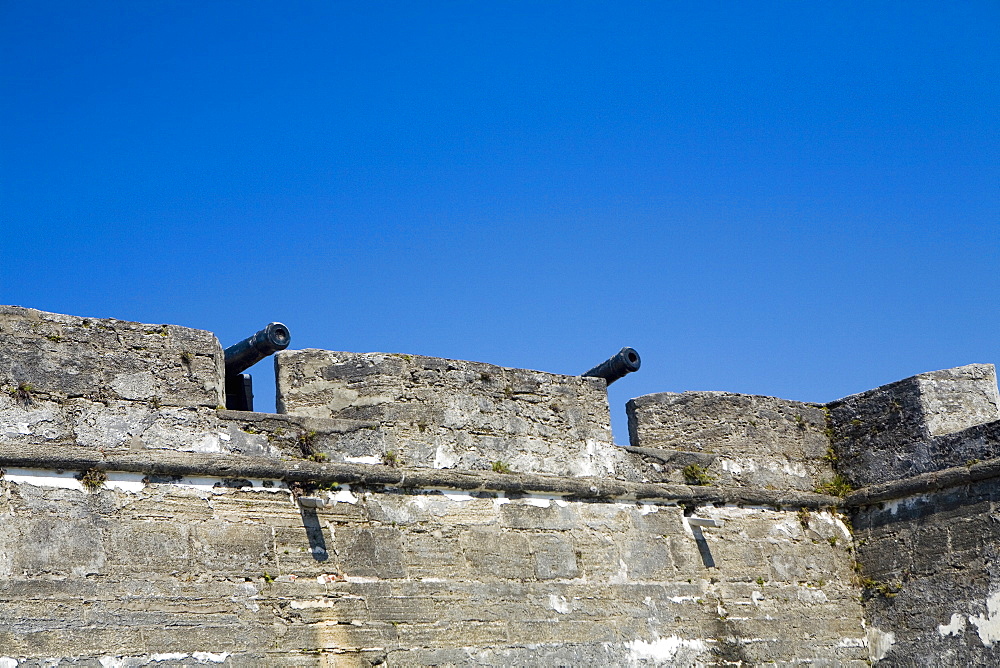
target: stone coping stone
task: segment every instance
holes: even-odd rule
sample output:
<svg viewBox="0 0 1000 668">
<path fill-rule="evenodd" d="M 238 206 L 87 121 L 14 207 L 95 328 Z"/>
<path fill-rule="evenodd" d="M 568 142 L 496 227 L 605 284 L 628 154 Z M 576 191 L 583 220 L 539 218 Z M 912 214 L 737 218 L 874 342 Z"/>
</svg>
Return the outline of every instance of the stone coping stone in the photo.
<svg viewBox="0 0 1000 668">
<path fill-rule="evenodd" d="M 448 470 L 347 463 L 325 463 L 306 460 L 230 454 L 209 454 L 163 450 L 127 451 L 99 451 L 92 448 L 66 446 L 55 449 L 46 446 L 0 444 L 0 467 L 71 471 L 99 470 L 138 473 L 153 476 L 202 476 L 238 479 L 271 479 L 292 482 L 352 484 L 368 487 L 393 487 L 415 489 L 436 489 L 509 494 L 548 494 L 581 499 L 628 499 L 679 505 L 731 504 L 776 507 L 828 508 L 838 506 L 840 499 L 828 495 L 788 490 L 728 488 L 674 484 L 642 483 L 608 479 L 529 474 L 504 474 L 487 471 Z"/>
</svg>

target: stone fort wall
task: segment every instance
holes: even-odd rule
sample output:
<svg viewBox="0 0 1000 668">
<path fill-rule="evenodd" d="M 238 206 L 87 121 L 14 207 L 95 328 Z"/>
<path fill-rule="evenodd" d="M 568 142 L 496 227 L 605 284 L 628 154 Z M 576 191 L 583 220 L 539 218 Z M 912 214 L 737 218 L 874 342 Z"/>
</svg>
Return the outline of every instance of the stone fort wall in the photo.
<svg viewBox="0 0 1000 668">
<path fill-rule="evenodd" d="M 977 364 L 923 375 L 824 405 L 718 392 L 660 393 L 628 402 L 630 446 L 612 443 L 605 381 L 403 354 L 289 350 L 275 355 L 279 414 L 225 411 L 222 348 L 211 333 L 186 328 L 74 317 L 0 306 L 0 666 L 109 666 L 712 665 L 989 665 L 1000 660 L 1000 573 L 996 573 L 999 415 L 994 367 Z"/>
</svg>

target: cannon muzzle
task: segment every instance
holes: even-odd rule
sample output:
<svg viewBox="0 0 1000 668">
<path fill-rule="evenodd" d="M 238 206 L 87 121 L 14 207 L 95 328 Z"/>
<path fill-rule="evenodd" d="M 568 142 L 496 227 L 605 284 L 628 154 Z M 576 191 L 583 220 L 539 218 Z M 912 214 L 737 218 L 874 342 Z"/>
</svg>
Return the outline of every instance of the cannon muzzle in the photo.
<svg viewBox="0 0 1000 668">
<path fill-rule="evenodd" d="M 277 322 L 273 322 L 251 336 L 225 349 L 225 373 L 227 377 L 241 373 L 261 360 L 275 352 L 286 349 L 290 342 L 290 333 L 286 326 Z"/>
<path fill-rule="evenodd" d="M 232 410 L 253 411 L 252 377 L 242 372 L 273 353 L 287 348 L 290 342 L 290 334 L 288 328 L 281 323 L 273 322 L 251 336 L 225 349 L 224 353 L 225 361 L 226 407 Z"/>
<path fill-rule="evenodd" d="M 632 347 L 623 347 L 618 353 L 607 360 L 580 375 L 587 377 L 597 377 L 604 378 L 608 385 L 630 373 L 636 371 L 640 368 L 641 360 L 637 352 Z"/>
</svg>

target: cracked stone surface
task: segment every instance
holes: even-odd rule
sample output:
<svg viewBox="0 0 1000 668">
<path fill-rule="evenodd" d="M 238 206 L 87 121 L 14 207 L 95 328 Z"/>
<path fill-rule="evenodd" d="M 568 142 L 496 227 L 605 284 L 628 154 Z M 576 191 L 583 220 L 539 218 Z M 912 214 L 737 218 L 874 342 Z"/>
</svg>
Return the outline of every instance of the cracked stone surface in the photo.
<svg viewBox="0 0 1000 668">
<path fill-rule="evenodd" d="M 995 369 L 992 364 L 973 364 L 965 366 L 922 374 L 828 403 L 834 445 L 841 471 L 857 486 L 875 484 L 962 464 L 972 459 L 992 457 L 990 449 L 957 443 L 947 435 L 1000 420 L 1000 407 Z"/>
</svg>

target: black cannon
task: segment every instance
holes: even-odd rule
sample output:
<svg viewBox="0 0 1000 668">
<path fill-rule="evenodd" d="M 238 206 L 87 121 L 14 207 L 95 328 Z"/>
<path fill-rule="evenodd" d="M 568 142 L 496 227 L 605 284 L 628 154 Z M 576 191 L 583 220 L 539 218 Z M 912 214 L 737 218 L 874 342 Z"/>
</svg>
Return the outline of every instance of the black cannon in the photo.
<svg viewBox="0 0 1000 668">
<path fill-rule="evenodd" d="M 623 347 L 618 353 L 607 360 L 580 375 L 587 377 L 599 377 L 605 379 L 608 385 L 630 373 L 636 371 L 640 368 L 641 360 L 637 352 L 632 347 Z"/>
<path fill-rule="evenodd" d="M 225 349 L 226 408 L 232 410 L 253 411 L 252 377 L 242 372 L 271 354 L 287 348 L 290 342 L 290 334 L 288 328 L 281 323 L 273 322 L 251 336 Z"/>
</svg>

